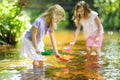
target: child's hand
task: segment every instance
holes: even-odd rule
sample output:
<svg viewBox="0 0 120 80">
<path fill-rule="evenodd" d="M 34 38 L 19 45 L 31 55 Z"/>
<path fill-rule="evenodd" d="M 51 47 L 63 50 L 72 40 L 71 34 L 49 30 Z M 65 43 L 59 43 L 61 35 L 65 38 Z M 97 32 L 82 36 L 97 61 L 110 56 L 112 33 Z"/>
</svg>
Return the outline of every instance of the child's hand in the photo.
<svg viewBox="0 0 120 80">
<path fill-rule="evenodd" d="M 76 42 L 70 42 L 69 46 L 65 47 L 64 46 L 64 51 L 70 51 L 72 47 L 75 43 Z"/>
<path fill-rule="evenodd" d="M 70 42 L 70 46 L 73 46 L 75 43 L 76 42 Z"/>
<path fill-rule="evenodd" d="M 59 53 L 55 53 L 55 55 L 58 59 L 59 58 L 61 57 Z"/>
<path fill-rule="evenodd" d="M 37 54 L 41 53 L 40 49 L 37 47 L 35 50 Z"/>
<path fill-rule="evenodd" d="M 99 41 L 99 37 L 96 37 L 96 41 Z"/>
<path fill-rule="evenodd" d="M 55 53 L 57 58 L 62 62 L 68 62 L 69 61 L 69 57 L 65 56 L 62 58 L 59 53 Z"/>
<path fill-rule="evenodd" d="M 64 51 L 70 51 L 72 47 L 72 45 L 68 45 L 70 46 L 64 47 Z"/>
</svg>

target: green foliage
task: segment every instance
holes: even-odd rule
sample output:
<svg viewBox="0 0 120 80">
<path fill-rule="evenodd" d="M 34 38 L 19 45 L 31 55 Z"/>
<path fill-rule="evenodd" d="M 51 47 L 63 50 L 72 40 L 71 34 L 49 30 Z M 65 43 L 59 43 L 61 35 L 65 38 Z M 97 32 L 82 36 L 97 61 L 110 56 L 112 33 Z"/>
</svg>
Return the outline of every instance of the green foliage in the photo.
<svg viewBox="0 0 120 80">
<path fill-rule="evenodd" d="M 66 16 L 65 20 L 58 23 L 58 29 L 61 30 L 66 29 L 66 26 L 70 25 L 69 24 L 68 17 L 69 15 L 66 11 Z"/>
<path fill-rule="evenodd" d="M 95 4 L 95 8 L 96 6 L 98 8 L 98 12 L 99 12 L 101 17 L 103 21 L 104 28 L 108 30 L 116 30 L 120 29 L 120 22 L 119 24 L 120 18 L 120 13 L 119 15 L 120 11 L 120 8 L 119 10 L 120 5 L 120 1 L 118 0 L 94 0 Z"/>
<path fill-rule="evenodd" d="M 33 23 L 35 19 L 39 16 L 44 12 L 46 11 L 44 10 L 46 10 L 51 6 L 54 4 L 50 2 L 52 1 L 50 0 L 51 1 L 46 1 L 45 6 L 44 4 L 44 8 L 42 8 L 42 9 L 38 7 L 41 6 L 37 3 L 40 1 L 37 0 L 33 0 L 35 1 L 32 1 L 26 6 L 35 8 L 37 9 L 31 9 L 33 8 L 27 9 L 25 9 L 25 10 L 30 17 L 31 17 L 31 21 L 29 22 Z M 68 16 L 69 18 L 69 14 L 70 13 L 66 12 L 66 19 L 64 21 L 60 21 L 58 24 L 58 29 L 56 30 L 61 30 L 65 29 L 67 28 L 65 27 L 69 25 Z M 42 5 L 42 1 L 41 4 L 42 6 L 44 3 Z M 34 4 L 33 5 L 33 3 L 34 3 Z"/>
<path fill-rule="evenodd" d="M 21 13 L 20 13 L 21 11 L 18 5 L 19 5 L 17 0 L 15 3 L 15 1 L 7 0 L 3 0 L 1 4 L 0 5 L 0 13 L 1 11 L 0 16 L 0 42 L 9 44 L 14 45 L 17 43 L 20 38 L 21 34 L 26 30 L 26 24 L 27 24 L 29 19 L 24 15 Z"/>
</svg>

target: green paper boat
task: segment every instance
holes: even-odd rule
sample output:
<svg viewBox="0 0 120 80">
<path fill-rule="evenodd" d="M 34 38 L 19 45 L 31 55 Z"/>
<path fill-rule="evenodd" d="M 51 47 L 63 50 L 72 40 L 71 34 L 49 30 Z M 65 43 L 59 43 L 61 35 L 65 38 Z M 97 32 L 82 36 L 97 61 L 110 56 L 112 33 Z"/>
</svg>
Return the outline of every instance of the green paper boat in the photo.
<svg viewBox="0 0 120 80">
<path fill-rule="evenodd" d="M 53 50 L 46 50 L 45 52 L 41 52 L 42 55 L 44 56 L 48 56 L 53 54 Z"/>
</svg>

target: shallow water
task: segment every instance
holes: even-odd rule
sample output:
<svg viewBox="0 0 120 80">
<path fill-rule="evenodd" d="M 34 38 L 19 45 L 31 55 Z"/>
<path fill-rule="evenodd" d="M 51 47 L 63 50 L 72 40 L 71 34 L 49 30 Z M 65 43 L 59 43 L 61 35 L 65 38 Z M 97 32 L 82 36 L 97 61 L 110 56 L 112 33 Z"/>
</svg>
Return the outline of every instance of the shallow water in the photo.
<svg viewBox="0 0 120 80">
<path fill-rule="evenodd" d="M 45 68 L 45 71 L 42 70 L 44 69 L 33 69 L 32 66 L 32 61 L 25 59 L 19 58 L 19 48 L 15 48 L 7 46 L 1 46 L 0 49 L 0 80 L 120 80 L 120 65 L 119 67 L 120 61 L 120 45 L 119 40 L 120 40 L 118 32 L 112 35 L 108 35 L 107 32 L 104 37 L 103 45 L 102 49 L 101 56 L 100 58 L 95 56 L 94 52 L 91 57 L 86 60 L 85 55 L 86 55 L 85 48 L 85 40 L 82 32 L 78 39 L 76 45 L 69 51 L 65 51 L 62 49 L 70 43 L 68 42 L 71 42 L 74 36 L 74 32 L 70 31 L 65 31 L 67 32 L 55 32 L 55 36 L 58 48 L 59 51 L 62 56 L 65 55 L 69 57 L 70 59 L 70 61 L 65 63 L 64 62 L 60 62 L 54 55 L 48 56 L 46 56 L 44 68 Z M 52 49 L 50 41 L 49 36 L 47 35 L 44 40 L 45 45 L 45 49 Z M 98 59 L 102 58 L 101 59 L 101 60 Z"/>
</svg>

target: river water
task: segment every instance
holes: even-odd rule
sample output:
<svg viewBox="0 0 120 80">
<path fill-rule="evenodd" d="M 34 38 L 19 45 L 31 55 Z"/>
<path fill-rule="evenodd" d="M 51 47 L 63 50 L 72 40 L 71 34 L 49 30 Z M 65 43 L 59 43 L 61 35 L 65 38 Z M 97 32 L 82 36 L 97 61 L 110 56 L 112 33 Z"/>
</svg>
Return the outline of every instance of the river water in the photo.
<svg viewBox="0 0 120 80">
<path fill-rule="evenodd" d="M 20 50 L 20 46 L 16 47 L 13 47 L 6 45 L 0 47 L 0 80 L 120 80 L 120 41 L 119 34 L 117 33 L 111 35 L 106 33 L 105 32 L 103 43 L 101 55 L 101 60 L 99 60 L 99 57 L 96 57 L 94 51 L 93 53 L 89 60 L 86 60 L 85 55 L 86 55 L 85 46 L 85 40 L 83 34 L 79 35 L 78 39 L 75 45 L 70 51 L 65 51 L 62 49 L 70 43 L 73 39 L 74 35 L 74 32 L 72 31 L 64 31 L 66 32 L 58 31 L 60 32 L 55 32 L 55 37 L 60 54 L 66 56 L 70 58 L 70 61 L 68 62 L 60 62 L 54 55 L 48 56 L 45 57 L 45 63 L 44 65 L 45 71 L 41 71 L 43 70 L 39 68 L 33 69 L 32 65 L 32 61 L 27 59 L 20 58 L 19 55 Z M 49 36 L 47 35 L 44 40 L 45 45 L 45 49 L 52 49 L 52 47 L 50 41 Z"/>
</svg>

